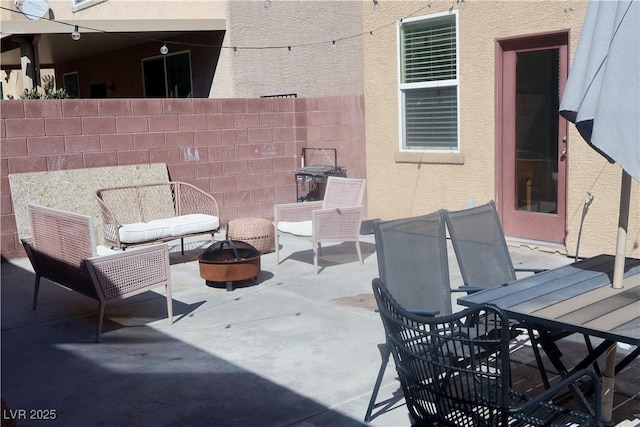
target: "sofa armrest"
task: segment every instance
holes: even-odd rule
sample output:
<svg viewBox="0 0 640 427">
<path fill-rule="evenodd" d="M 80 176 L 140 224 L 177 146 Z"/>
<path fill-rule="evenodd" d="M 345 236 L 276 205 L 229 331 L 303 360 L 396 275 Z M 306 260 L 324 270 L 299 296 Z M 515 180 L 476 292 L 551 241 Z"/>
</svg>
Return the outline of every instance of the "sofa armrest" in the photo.
<svg viewBox="0 0 640 427">
<path fill-rule="evenodd" d="M 168 299 L 170 298 L 171 286 L 169 256 L 167 243 L 138 248 L 110 255 L 90 258 L 86 260 L 87 267 L 97 292 L 101 300 L 106 301 L 124 298 L 160 286 L 166 286 Z"/>
<path fill-rule="evenodd" d="M 171 184 L 175 185 L 177 196 L 176 211 L 177 215 L 200 214 L 205 214 L 213 216 L 220 217 L 219 208 L 217 201 L 214 197 L 193 185 L 182 182 L 174 182 Z"/>
<path fill-rule="evenodd" d="M 346 239 L 352 239 L 358 237 L 362 218 L 363 206 L 358 207 L 332 208 L 315 210 L 313 213 L 313 221 L 314 233 L 318 240 L 327 239 L 337 240 Z"/>
<path fill-rule="evenodd" d="M 96 199 L 100 209 L 102 220 L 104 241 L 106 245 L 120 247 L 121 245 L 118 229 L 119 230 L 120 225 L 114 213 L 104 201 L 100 189 L 96 193 Z"/>
</svg>

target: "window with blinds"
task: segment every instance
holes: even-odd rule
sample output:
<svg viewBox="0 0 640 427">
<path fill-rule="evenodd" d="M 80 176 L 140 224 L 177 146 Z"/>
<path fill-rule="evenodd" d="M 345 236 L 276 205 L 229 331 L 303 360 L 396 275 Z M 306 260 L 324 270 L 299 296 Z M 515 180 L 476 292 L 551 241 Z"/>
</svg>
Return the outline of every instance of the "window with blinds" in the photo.
<svg viewBox="0 0 640 427">
<path fill-rule="evenodd" d="M 458 149 L 458 82 L 457 59 L 457 14 L 453 12 L 401 22 L 399 31 L 400 49 L 400 77 L 399 88 L 403 131 L 402 140 L 402 149 L 410 149 L 444 151 L 454 151 Z"/>
</svg>

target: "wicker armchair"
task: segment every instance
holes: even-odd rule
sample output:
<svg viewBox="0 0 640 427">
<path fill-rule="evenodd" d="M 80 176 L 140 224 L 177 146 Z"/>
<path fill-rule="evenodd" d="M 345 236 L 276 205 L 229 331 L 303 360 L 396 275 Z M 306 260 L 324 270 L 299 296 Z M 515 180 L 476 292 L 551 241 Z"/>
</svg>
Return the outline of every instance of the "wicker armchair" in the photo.
<svg viewBox="0 0 640 427">
<path fill-rule="evenodd" d="M 35 280 L 33 300 L 33 309 L 36 309 L 41 278 L 46 278 L 66 288 L 80 293 L 98 301 L 99 309 L 96 339 L 99 343 L 105 309 L 107 303 L 134 295 L 161 286 L 165 286 L 168 316 L 171 324 L 173 316 L 168 248 L 166 244 L 149 246 L 125 252 L 111 251 L 105 248 L 109 254 L 102 256 L 97 255 L 97 238 L 94 225 L 91 217 L 30 204 L 28 208 L 31 225 L 32 237 L 21 240 L 35 272 Z"/>
<path fill-rule="evenodd" d="M 279 236 L 286 235 L 311 241 L 313 246 L 315 272 L 318 274 L 318 256 L 320 255 L 322 242 L 337 242 L 354 241 L 360 263 L 362 264 L 362 257 L 359 241 L 359 233 L 363 215 L 363 203 L 366 180 L 362 179 L 332 177 L 328 178 L 325 192 L 324 200 L 311 202 L 282 204 L 274 206 L 275 240 L 276 261 L 279 265 Z"/>
<path fill-rule="evenodd" d="M 600 383 L 596 374 L 590 370 L 580 370 L 562 379 L 549 389 L 535 396 L 530 396 L 512 387 L 509 346 L 510 342 L 509 319 L 499 308 L 491 305 L 479 305 L 447 316 L 425 317 L 408 312 L 395 301 L 380 279 L 373 279 L 373 290 L 385 330 L 387 341 L 390 345 L 410 416 L 417 426 L 451 426 L 501 427 L 512 426 L 583 427 L 600 425 L 601 407 Z M 565 399 L 570 387 L 583 378 L 591 379 L 594 389 L 594 407 L 587 407 L 585 402 L 579 402 L 584 412 L 555 405 L 552 399 L 562 393 Z"/>
</svg>

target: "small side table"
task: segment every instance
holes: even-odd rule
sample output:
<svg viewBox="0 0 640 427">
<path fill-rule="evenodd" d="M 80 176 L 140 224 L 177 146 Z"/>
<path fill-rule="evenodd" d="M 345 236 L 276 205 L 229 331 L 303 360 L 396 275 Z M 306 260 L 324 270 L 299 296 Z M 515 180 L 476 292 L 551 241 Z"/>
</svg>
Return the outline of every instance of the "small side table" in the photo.
<svg viewBox="0 0 640 427">
<path fill-rule="evenodd" d="M 270 252 L 274 247 L 274 227 L 271 221 L 260 218 L 238 218 L 228 222 L 227 229 L 227 239 L 241 241 L 248 243 L 262 253 Z"/>
</svg>

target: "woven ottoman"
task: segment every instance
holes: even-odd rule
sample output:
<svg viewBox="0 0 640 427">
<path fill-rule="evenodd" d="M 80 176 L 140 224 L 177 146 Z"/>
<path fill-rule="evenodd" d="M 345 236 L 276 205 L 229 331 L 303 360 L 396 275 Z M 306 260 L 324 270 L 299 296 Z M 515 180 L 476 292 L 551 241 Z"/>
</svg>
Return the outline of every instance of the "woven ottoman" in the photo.
<svg viewBox="0 0 640 427">
<path fill-rule="evenodd" d="M 271 221 L 260 218 L 240 218 L 229 221 L 227 228 L 227 240 L 236 240 L 245 242 L 251 245 L 263 254 L 272 250 L 274 246 L 274 227 Z"/>
</svg>

